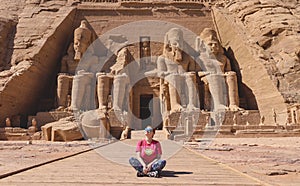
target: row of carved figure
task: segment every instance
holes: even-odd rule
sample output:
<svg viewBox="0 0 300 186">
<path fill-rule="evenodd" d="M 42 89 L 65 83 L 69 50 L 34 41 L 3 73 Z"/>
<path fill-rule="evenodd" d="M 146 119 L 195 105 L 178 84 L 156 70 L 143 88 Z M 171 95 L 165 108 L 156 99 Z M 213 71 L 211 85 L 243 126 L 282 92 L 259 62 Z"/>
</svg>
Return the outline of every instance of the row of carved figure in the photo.
<svg viewBox="0 0 300 186">
<path fill-rule="evenodd" d="M 211 109 L 222 109 L 239 110 L 239 100 L 236 73 L 232 71 L 229 59 L 224 54 L 224 50 L 217 37 L 216 33 L 213 29 L 205 28 L 196 41 L 196 50 L 199 54 L 197 58 L 192 57 L 183 50 L 184 41 L 182 29 L 176 28 L 171 28 L 165 35 L 163 54 L 159 56 L 156 62 L 156 76 L 160 78 L 160 93 L 162 113 L 167 113 L 179 111 L 183 109 L 183 105 L 182 101 L 185 100 L 184 108 L 191 110 L 199 108 L 199 99 L 196 78 L 200 79 L 204 85 L 204 93 L 211 96 Z M 93 49 L 87 50 L 92 41 L 92 32 L 88 29 L 86 21 L 82 21 L 80 27 L 74 30 L 74 44 L 68 50 L 68 54 L 62 60 L 61 72 L 58 77 L 57 99 L 58 103 L 58 109 L 83 110 L 88 110 L 93 109 L 92 101 L 95 97 L 92 80 L 97 77 L 97 88 L 98 104 L 100 109 L 107 109 L 108 97 L 113 85 L 112 105 L 114 110 L 124 110 L 124 97 L 126 97 L 126 87 L 135 77 L 136 73 L 125 67 L 134 60 L 131 55 L 127 47 L 122 48 L 118 53 L 114 65 L 112 65 L 110 73 L 101 73 L 101 69 L 99 69 L 99 58 L 94 53 Z M 89 61 L 87 62 L 79 62 L 80 61 Z M 92 95 L 87 97 L 84 95 Z"/>
</svg>

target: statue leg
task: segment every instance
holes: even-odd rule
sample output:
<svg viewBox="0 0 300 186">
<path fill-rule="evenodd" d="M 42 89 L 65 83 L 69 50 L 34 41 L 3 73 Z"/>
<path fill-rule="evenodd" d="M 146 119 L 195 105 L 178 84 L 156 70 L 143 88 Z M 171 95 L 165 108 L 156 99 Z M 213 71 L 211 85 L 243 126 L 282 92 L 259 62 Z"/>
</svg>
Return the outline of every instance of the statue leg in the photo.
<svg viewBox="0 0 300 186">
<path fill-rule="evenodd" d="M 82 73 L 84 74 L 79 74 L 75 76 L 74 77 L 72 88 L 72 92 L 71 107 L 72 110 L 78 110 L 81 108 L 82 110 L 82 104 L 83 98 L 86 92 L 89 93 L 91 88 L 87 86 L 91 84 L 92 76 L 94 74 L 90 73 Z"/>
<path fill-rule="evenodd" d="M 107 118 L 105 116 L 101 116 L 100 119 L 100 129 L 99 133 L 100 131 L 99 136 L 101 138 L 105 138 L 109 137 L 110 131 L 110 127 L 108 121 L 107 123 Z"/>
<path fill-rule="evenodd" d="M 67 108 L 68 96 L 70 85 L 72 81 L 72 77 L 67 75 L 62 75 L 64 74 L 60 75 L 59 75 L 57 79 L 57 99 L 58 109 Z"/>
<path fill-rule="evenodd" d="M 213 103 L 213 106 L 214 110 L 225 109 L 226 107 L 226 103 L 224 98 L 227 98 L 227 95 L 225 95 L 226 91 L 223 91 L 227 89 L 226 88 L 224 76 L 222 75 L 212 74 L 214 75 L 210 75 L 206 76 L 209 83 L 209 88 L 211 95 Z"/>
<path fill-rule="evenodd" d="M 197 94 L 197 89 L 196 78 L 196 74 L 191 72 L 190 72 L 186 74 L 185 78 L 188 91 L 188 107 L 187 105 L 188 110 L 194 110 L 198 107 L 199 103 L 197 102 L 199 102 Z"/>
<path fill-rule="evenodd" d="M 208 84 L 204 84 L 203 86 L 204 96 L 204 109 L 207 110 L 211 110 L 211 96 L 209 88 L 209 85 Z"/>
<path fill-rule="evenodd" d="M 110 77 L 102 73 L 98 73 L 97 76 L 98 83 L 97 86 L 97 92 L 99 105 L 99 109 L 106 109 L 108 104 L 109 89 Z"/>
<path fill-rule="evenodd" d="M 113 109 L 116 110 L 122 110 L 123 108 L 123 103 L 125 95 L 125 90 L 127 83 L 127 79 L 129 78 L 125 75 L 118 75 L 114 77 L 113 86 Z"/>
<path fill-rule="evenodd" d="M 181 111 L 182 108 L 180 99 L 182 87 L 182 79 L 180 75 L 176 74 L 172 74 L 168 76 L 167 77 L 167 81 L 169 81 L 169 92 L 170 96 L 171 112 L 174 112 Z"/>
<path fill-rule="evenodd" d="M 229 109 L 235 111 L 240 109 L 239 106 L 239 102 L 238 87 L 236 73 L 232 71 L 226 73 L 226 81 L 228 88 L 228 95 L 229 105 Z"/>
</svg>

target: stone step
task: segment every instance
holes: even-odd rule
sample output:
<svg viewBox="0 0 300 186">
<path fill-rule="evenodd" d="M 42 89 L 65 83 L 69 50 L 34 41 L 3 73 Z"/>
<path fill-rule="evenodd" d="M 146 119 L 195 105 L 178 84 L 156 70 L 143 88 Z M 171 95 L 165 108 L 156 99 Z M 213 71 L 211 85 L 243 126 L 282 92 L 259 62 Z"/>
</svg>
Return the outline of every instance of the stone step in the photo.
<svg viewBox="0 0 300 186">
<path fill-rule="evenodd" d="M 131 139 L 136 139 L 136 140 L 140 139 L 144 139 L 145 137 L 144 130 L 132 130 L 131 133 Z M 154 139 L 157 140 L 166 140 L 167 138 L 165 131 L 161 130 L 156 130 L 155 132 Z"/>
</svg>

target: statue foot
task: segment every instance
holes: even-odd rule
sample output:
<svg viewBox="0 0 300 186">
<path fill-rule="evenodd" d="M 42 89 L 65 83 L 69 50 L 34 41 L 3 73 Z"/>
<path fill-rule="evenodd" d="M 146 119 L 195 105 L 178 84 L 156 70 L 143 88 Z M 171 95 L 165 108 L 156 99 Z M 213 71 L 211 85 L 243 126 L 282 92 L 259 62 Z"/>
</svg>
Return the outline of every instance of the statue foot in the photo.
<svg viewBox="0 0 300 186">
<path fill-rule="evenodd" d="M 65 107 L 64 106 L 60 106 L 55 110 L 58 111 L 64 111 Z"/>
<path fill-rule="evenodd" d="M 199 110 L 200 109 L 196 107 L 192 104 L 188 104 L 187 109 L 189 111 Z"/>
<path fill-rule="evenodd" d="M 183 107 L 181 105 L 177 104 L 178 105 L 173 106 L 171 110 L 171 112 L 174 112 L 172 113 L 177 112 L 178 112 L 182 111 Z"/>
<path fill-rule="evenodd" d="M 114 107 L 110 110 L 115 111 L 120 111 L 122 110 L 118 107 Z"/>
<path fill-rule="evenodd" d="M 215 111 L 226 110 L 228 110 L 228 107 L 224 106 L 226 105 L 218 104 L 220 105 L 216 105 L 214 108 Z"/>
<path fill-rule="evenodd" d="M 107 110 L 107 107 L 103 105 L 101 107 L 100 105 L 98 109 L 101 110 Z"/>
<path fill-rule="evenodd" d="M 69 107 L 65 109 L 66 111 L 75 112 L 79 111 L 79 109 L 78 108 L 70 107 L 72 106 Z"/>
<path fill-rule="evenodd" d="M 229 107 L 228 107 L 230 111 L 238 111 L 245 110 L 241 108 L 236 105 L 229 105 Z"/>
</svg>

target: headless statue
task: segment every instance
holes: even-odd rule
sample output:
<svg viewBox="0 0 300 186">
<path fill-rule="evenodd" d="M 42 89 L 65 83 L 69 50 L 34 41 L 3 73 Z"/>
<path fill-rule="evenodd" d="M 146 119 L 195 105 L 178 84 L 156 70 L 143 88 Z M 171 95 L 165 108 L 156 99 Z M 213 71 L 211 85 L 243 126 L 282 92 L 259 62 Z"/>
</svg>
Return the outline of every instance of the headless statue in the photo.
<svg viewBox="0 0 300 186">
<path fill-rule="evenodd" d="M 113 109 L 116 110 L 123 110 L 127 108 L 123 107 L 125 98 L 126 98 L 127 86 L 130 81 L 129 76 L 130 78 L 129 70 L 126 66 L 133 60 L 128 48 L 124 47 L 118 52 L 116 62 L 111 68 L 111 73 L 114 77 L 113 84 Z"/>
</svg>

